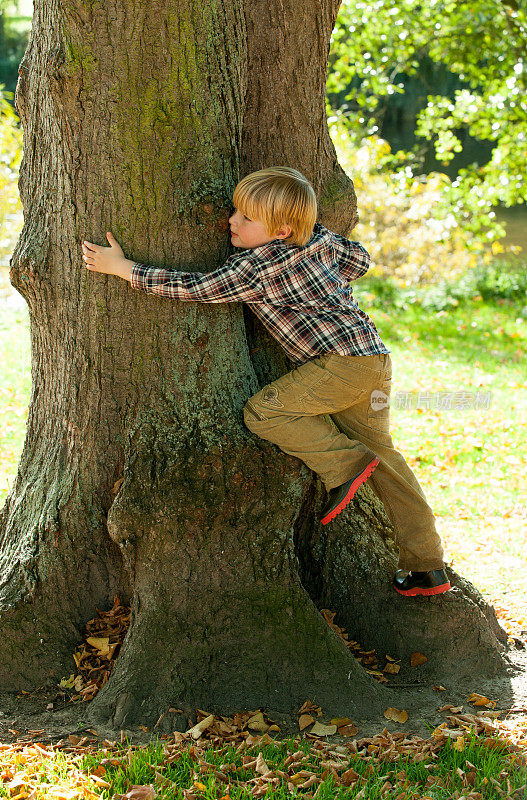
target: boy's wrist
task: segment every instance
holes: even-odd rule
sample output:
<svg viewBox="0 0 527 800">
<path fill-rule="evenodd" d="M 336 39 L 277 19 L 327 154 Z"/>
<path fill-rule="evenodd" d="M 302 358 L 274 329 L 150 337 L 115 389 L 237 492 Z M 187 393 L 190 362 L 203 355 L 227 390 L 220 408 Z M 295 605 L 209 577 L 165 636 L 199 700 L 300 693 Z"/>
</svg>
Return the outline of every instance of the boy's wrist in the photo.
<svg viewBox="0 0 527 800">
<path fill-rule="evenodd" d="M 130 282 L 133 265 L 137 263 L 132 260 L 128 259 L 123 259 L 121 264 L 119 264 L 118 271 L 116 271 L 116 275 Z"/>
</svg>

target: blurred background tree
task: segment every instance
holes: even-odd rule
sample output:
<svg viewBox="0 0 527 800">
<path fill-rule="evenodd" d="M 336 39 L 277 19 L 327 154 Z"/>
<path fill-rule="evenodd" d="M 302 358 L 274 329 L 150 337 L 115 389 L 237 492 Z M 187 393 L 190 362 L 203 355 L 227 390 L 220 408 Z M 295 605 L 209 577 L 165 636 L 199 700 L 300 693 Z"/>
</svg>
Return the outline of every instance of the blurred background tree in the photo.
<svg viewBox="0 0 527 800">
<path fill-rule="evenodd" d="M 22 134 L 17 116 L 13 108 L 13 98 L 16 85 L 19 63 L 24 53 L 31 24 L 31 5 L 26 3 L 22 10 L 19 3 L 8 0 L 0 0 L 0 266 L 7 266 L 22 224 L 22 214 L 17 185 L 18 171 L 22 154 Z"/>
<path fill-rule="evenodd" d="M 32 4 L 26 0 L 0 0 L 0 84 L 3 84 L 8 91 L 14 92 L 18 75 L 18 66 L 23 56 L 31 26 Z"/>
<path fill-rule="evenodd" d="M 415 185 L 416 176 L 436 170 L 447 176 L 433 179 L 430 217 L 447 221 L 446 226 L 436 225 L 436 234 L 447 236 L 457 227 L 470 234 L 464 243 L 477 251 L 485 241 L 493 242 L 505 233 L 496 213 L 496 206 L 513 207 L 524 203 L 527 195 L 527 114 L 525 61 L 527 25 L 525 7 L 514 0 L 477 0 L 469 5 L 443 0 L 424 4 L 416 0 L 375 0 L 371 2 L 344 0 L 337 19 L 329 62 L 327 92 L 329 117 L 337 129 L 335 134 L 349 153 L 366 145 L 372 158 L 360 165 L 366 174 L 393 174 L 394 192 L 406 191 L 408 197 L 426 191 L 426 180 Z M 386 139 L 393 147 L 379 145 L 378 138 Z"/>
</svg>

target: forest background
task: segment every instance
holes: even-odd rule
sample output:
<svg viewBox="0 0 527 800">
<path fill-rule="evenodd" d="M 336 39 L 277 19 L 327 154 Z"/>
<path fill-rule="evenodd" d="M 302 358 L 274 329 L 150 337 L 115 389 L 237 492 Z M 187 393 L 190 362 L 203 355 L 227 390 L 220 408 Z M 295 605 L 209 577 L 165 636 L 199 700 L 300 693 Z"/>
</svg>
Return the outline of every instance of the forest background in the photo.
<svg viewBox="0 0 527 800">
<path fill-rule="evenodd" d="M 379 0 L 368 3 L 344 0 L 334 31 L 328 69 L 327 97 L 328 121 L 340 161 L 355 183 L 361 220 L 350 236 L 363 242 L 375 262 L 368 275 L 355 285 L 358 302 L 371 315 L 392 352 L 395 378 L 392 421 L 394 439 L 416 472 L 437 516 L 449 564 L 474 583 L 494 606 L 503 626 L 513 635 L 527 636 L 527 606 L 523 578 L 527 565 L 526 523 L 527 503 L 525 408 L 527 396 L 525 381 L 527 215 L 525 211 L 527 140 L 525 9 L 514 1 L 478 0 L 468 8 L 456 3 Z M 22 222 L 17 181 L 23 137 L 12 105 L 18 67 L 31 25 L 31 3 L 0 0 L 0 343 L 0 502 L 6 497 L 14 478 L 23 443 L 31 384 L 28 312 L 24 301 L 9 283 L 8 266 Z"/>
</svg>

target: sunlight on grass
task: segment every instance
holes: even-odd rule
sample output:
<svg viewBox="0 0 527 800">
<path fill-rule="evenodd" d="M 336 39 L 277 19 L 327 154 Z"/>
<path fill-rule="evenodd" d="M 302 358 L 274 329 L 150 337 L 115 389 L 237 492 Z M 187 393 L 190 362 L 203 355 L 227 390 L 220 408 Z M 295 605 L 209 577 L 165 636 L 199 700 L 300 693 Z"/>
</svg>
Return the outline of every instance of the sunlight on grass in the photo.
<svg viewBox="0 0 527 800">
<path fill-rule="evenodd" d="M 281 800 L 294 796 L 320 800 L 357 797 L 367 800 L 390 797 L 435 799 L 465 796 L 476 798 L 521 797 L 527 776 L 522 748 L 504 739 L 459 732 L 458 739 L 426 739 L 398 734 L 394 740 L 385 730 L 380 736 L 339 745 L 298 737 L 272 741 L 268 736 L 238 743 L 200 741 L 195 743 L 166 736 L 164 742 L 158 740 L 146 745 L 117 745 L 105 741 L 102 746 L 66 747 L 66 752 L 40 745 L 0 745 L 1 797 L 66 800 L 91 800 L 117 798 L 127 800 L 152 800 L 156 797 L 187 800 L 240 800 L 253 797 L 272 797 Z M 309 786 L 303 787 L 307 775 Z"/>
</svg>

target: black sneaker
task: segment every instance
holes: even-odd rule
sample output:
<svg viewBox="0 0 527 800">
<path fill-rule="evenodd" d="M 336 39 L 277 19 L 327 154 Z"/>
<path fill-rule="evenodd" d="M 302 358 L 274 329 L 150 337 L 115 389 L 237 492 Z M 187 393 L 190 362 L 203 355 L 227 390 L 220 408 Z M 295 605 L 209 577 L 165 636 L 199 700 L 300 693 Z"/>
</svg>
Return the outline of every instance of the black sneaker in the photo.
<svg viewBox="0 0 527 800">
<path fill-rule="evenodd" d="M 439 569 L 424 572 L 418 571 L 406 572 L 399 569 L 394 576 L 393 585 L 397 592 L 405 596 L 412 596 L 423 595 L 427 596 L 440 594 L 448 591 L 452 588 L 448 578 L 445 569 Z"/>
<path fill-rule="evenodd" d="M 325 525 L 337 516 L 349 503 L 362 483 L 364 483 L 374 470 L 379 463 L 379 459 L 376 457 L 365 465 L 363 464 L 359 472 L 345 483 L 330 490 L 328 494 L 328 500 L 324 508 L 321 523 Z"/>
</svg>

